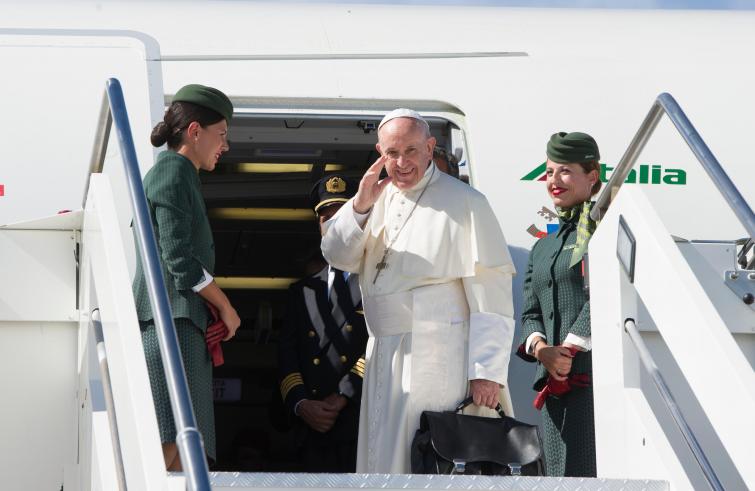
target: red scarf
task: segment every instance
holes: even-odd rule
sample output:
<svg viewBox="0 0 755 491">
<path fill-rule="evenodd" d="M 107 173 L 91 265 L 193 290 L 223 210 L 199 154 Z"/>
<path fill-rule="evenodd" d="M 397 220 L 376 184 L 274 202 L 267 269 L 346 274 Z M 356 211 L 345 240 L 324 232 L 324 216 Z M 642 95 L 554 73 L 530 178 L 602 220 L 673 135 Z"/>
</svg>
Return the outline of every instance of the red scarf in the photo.
<svg viewBox="0 0 755 491">
<path fill-rule="evenodd" d="M 206 303 L 212 317 L 212 320 L 207 328 L 205 335 L 208 350 L 212 359 L 213 366 L 217 367 L 224 364 L 224 359 L 220 342 L 228 335 L 229 331 L 227 327 L 220 317 L 218 309 L 210 303 Z"/>
<path fill-rule="evenodd" d="M 546 384 L 540 392 L 536 396 L 533 402 L 533 406 L 538 410 L 541 410 L 549 396 L 559 397 L 569 392 L 574 388 L 580 388 L 590 386 L 590 378 L 589 374 L 570 374 L 566 380 L 560 381 L 556 380 L 549 375 Z M 573 357 L 579 351 L 576 347 L 569 348 Z"/>
</svg>

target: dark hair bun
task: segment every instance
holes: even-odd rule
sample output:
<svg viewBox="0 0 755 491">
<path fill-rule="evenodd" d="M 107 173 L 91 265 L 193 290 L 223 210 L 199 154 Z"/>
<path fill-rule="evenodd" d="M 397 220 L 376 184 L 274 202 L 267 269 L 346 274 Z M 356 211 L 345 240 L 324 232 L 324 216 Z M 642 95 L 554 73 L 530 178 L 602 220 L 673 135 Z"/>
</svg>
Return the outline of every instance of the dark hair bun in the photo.
<svg viewBox="0 0 755 491">
<path fill-rule="evenodd" d="M 172 131 L 170 127 L 163 121 L 161 121 L 153 128 L 150 139 L 153 146 L 158 147 L 163 145 L 167 142 L 171 135 Z"/>
</svg>

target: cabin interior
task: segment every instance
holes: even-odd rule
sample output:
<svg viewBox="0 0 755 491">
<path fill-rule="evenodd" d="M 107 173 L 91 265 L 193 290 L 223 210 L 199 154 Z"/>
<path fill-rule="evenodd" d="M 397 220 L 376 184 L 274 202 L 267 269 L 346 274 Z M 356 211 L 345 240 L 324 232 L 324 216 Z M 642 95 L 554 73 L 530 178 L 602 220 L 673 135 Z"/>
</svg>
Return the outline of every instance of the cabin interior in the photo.
<svg viewBox="0 0 755 491">
<path fill-rule="evenodd" d="M 319 250 L 320 233 L 310 202 L 309 193 L 315 182 L 325 175 L 337 172 L 357 180 L 378 157 L 375 147 L 377 126 L 381 116 L 318 114 L 299 115 L 242 113 L 235 115 L 229 134 L 230 150 L 222 156 L 214 172 L 201 174 L 202 186 L 216 245 L 216 279 L 238 311 L 243 323 L 236 336 L 223 345 L 225 364 L 214 369 L 216 431 L 218 455 L 213 470 L 292 472 L 302 470 L 297 462 L 296 431 L 280 399 L 277 370 L 277 338 L 285 315 L 287 286 L 292 282 L 320 270 L 324 264 Z M 468 179 L 463 134 L 456 125 L 444 119 L 432 118 L 428 120 L 437 143 L 459 158 L 462 177 Z"/>
</svg>

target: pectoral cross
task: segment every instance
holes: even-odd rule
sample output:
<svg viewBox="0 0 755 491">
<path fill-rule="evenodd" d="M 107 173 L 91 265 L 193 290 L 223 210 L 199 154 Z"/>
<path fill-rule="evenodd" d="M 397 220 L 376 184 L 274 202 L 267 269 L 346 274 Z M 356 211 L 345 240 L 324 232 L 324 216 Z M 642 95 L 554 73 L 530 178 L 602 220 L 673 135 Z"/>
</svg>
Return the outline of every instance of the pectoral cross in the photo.
<svg viewBox="0 0 755 491">
<path fill-rule="evenodd" d="M 375 276 L 373 280 L 374 285 L 376 281 L 379 276 L 383 270 L 387 269 L 388 265 L 387 261 L 387 257 L 390 249 L 386 249 L 380 261 L 380 262 L 377 263 L 375 267 L 377 271 Z"/>
</svg>

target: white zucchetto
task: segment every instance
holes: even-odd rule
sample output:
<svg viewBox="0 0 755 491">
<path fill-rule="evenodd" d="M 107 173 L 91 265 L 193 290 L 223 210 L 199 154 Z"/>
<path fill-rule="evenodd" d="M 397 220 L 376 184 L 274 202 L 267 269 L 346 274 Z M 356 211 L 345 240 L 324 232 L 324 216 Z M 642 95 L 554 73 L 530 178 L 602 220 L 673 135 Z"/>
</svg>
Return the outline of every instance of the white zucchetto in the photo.
<svg viewBox="0 0 755 491">
<path fill-rule="evenodd" d="M 425 119 L 417 112 L 413 110 L 405 108 L 398 108 L 386 114 L 379 124 L 378 129 L 380 129 L 384 124 L 393 119 L 400 118 L 404 117 L 414 119 L 422 123 L 429 129 L 429 125 Z"/>
</svg>

